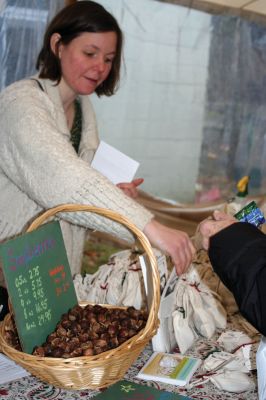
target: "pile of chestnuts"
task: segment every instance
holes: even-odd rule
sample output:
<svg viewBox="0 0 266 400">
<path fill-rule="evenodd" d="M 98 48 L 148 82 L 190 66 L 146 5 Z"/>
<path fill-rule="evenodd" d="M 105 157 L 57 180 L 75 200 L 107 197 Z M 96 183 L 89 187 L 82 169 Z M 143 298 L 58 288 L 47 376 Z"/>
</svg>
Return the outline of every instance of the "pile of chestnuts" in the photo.
<svg viewBox="0 0 266 400">
<path fill-rule="evenodd" d="M 117 347 L 124 342 L 135 335 L 145 327 L 148 316 L 147 312 L 142 310 L 138 310 L 133 307 L 129 307 L 125 309 L 109 308 L 98 305 L 87 305 L 83 307 L 76 305 L 67 313 L 62 315 L 61 319 L 57 325 L 55 331 L 48 336 L 46 342 L 41 346 L 36 347 L 33 352 L 33 355 L 51 357 L 67 358 L 72 357 L 96 355 L 106 351 Z"/>
<path fill-rule="evenodd" d="M 10 327 L 7 329 L 5 329 L 5 338 L 8 344 L 15 349 L 19 351 L 23 351 L 22 350 L 18 334 L 15 323 L 14 319 L 12 316 L 10 323 Z"/>
</svg>

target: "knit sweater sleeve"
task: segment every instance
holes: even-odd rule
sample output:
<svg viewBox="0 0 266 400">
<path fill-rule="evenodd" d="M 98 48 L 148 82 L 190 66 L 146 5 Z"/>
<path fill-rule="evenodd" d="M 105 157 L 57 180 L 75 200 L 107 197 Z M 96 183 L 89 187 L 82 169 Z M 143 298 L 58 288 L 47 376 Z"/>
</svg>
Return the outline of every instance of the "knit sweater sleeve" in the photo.
<svg viewBox="0 0 266 400">
<path fill-rule="evenodd" d="M 75 203 L 92 205 L 113 210 L 126 217 L 140 229 L 143 230 L 145 226 L 153 217 L 151 213 L 132 199 L 124 195 L 122 191 L 77 156 L 69 139 L 69 134 L 64 126 L 58 127 L 58 111 L 47 95 L 31 85 L 18 85 L 15 90 L 10 90 L 1 96 L 0 103 L 0 116 L 2 128 L 2 144 L 0 148 L 0 167 L 5 174 L 18 188 L 43 209 L 47 209 L 64 203 Z M 112 233 L 125 239 L 133 239 L 128 231 L 119 224 L 92 213 L 67 213 L 62 216 L 70 222 L 84 227 Z"/>
</svg>

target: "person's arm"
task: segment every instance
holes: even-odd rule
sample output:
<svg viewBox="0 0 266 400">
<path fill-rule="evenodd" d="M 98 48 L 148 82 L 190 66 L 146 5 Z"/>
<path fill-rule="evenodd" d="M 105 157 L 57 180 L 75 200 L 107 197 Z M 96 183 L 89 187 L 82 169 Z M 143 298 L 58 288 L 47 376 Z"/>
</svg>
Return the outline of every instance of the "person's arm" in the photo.
<svg viewBox="0 0 266 400">
<path fill-rule="evenodd" d="M 58 123 L 63 111 L 52 103 L 48 96 L 32 84 L 14 93 L 14 97 L 11 101 L 6 96 L 0 110 L 2 143 L 0 151 L 0 167 L 14 184 L 31 199 L 35 201 L 41 208 L 46 209 L 65 203 L 86 204 L 110 209 L 121 214 L 131 220 L 139 229 L 143 230 L 145 225 L 153 218 L 152 214 L 127 196 L 118 188 L 110 182 L 105 177 L 89 166 L 87 162 L 78 157 L 69 139 L 67 127 Z M 66 213 L 62 217 L 72 223 L 113 234 L 128 240 L 133 239 L 128 230 L 113 222 L 95 214 L 83 213 Z"/>
<path fill-rule="evenodd" d="M 219 233 L 211 237 L 209 253 L 210 259 L 215 271 L 226 286 L 230 289 L 234 296 L 241 312 L 246 319 L 263 334 L 266 335 L 266 238 L 264 234 L 254 226 L 248 223 L 242 223 L 241 222 L 232 225 Z"/>
<path fill-rule="evenodd" d="M 42 209 L 47 209 L 62 204 L 71 203 L 93 205 L 98 207 L 110 209 L 126 217 L 141 230 L 146 234 L 152 245 L 157 246 L 171 256 L 178 271 L 183 272 L 191 262 L 194 249 L 188 237 L 185 233 L 168 228 L 156 222 L 150 212 L 131 198 L 127 196 L 117 187 L 77 156 L 69 139 L 67 128 L 58 129 L 58 118 L 62 118 L 63 111 L 54 106 L 48 97 L 41 90 L 27 88 L 22 90 L 22 93 L 12 93 L 0 102 L 0 116 L 2 124 L 1 131 L 2 139 L 0 151 L 0 167 L 5 174 L 13 183 Z M 127 229 L 116 223 L 96 214 L 86 213 L 65 213 L 61 217 L 74 224 L 113 234 L 126 240 L 132 240 L 132 236 Z"/>
<path fill-rule="evenodd" d="M 263 334 L 266 335 L 266 269 L 266 237 L 261 231 L 251 224 L 239 222 L 235 223 L 229 219 L 224 222 L 224 228 L 219 220 L 219 228 L 214 224 L 218 221 L 205 221 L 201 226 L 201 232 L 205 238 L 209 235 L 209 257 L 214 270 L 228 288 L 233 294 L 240 310 L 244 317 L 257 329 Z M 207 232 L 209 227 L 209 234 Z"/>
<path fill-rule="evenodd" d="M 170 255 L 178 275 L 184 273 L 190 265 L 192 260 L 192 257 L 195 253 L 195 249 L 189 237 L 185 232 L 178 230 L 170 228 L 161 224 L 153 219 L 144 227 L 144 232 L 154 246 L 160 249 L 165 253 Z"/>
</svg>

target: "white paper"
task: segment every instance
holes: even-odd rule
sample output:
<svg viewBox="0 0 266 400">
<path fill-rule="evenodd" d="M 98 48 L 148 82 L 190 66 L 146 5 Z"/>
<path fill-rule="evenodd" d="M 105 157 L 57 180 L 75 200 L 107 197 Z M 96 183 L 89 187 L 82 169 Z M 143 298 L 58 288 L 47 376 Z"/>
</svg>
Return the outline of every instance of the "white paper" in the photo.
<svg viewBox="0 0 266 400">
<path fill-rule="evenodd" d="M 148 272 L 149 265 L 149 261 L 147 255 L 145 254 L 139 256 L 139 260 L 142 271 L 143 279 L 144 286 L 146 294 L 148 308 L 150 309 L 151 303 L 152 303 L 153 293 L 152 280 L 150 275 Z"/>
<path fill-rule="evenodd" d="M 98 171 L 108 178 L 109 180 L 115 184 L 127 182 L 131 182 L 134 177 L 137 170 L 139 166 L 139 163 L 118 150 L 101 140 L 99 146 L 94 156 L 91 166 Z"/>
<path fill-rule="evenodd" d="M 139 256 L 140 265 L 142 269 L 143 279 L 147 300 L 148 309 L 150 309 L 151 304 L 153 296 L 153 292 L 152 279 L 150 272 L 148 274 L 149 262 L 148 258 L 146 254 Z M 152 346 L 154 351 L 165 351 L 166 349 L 165 343 L 168 338 L 168 334 L 166 337 L 165 332 L 165 328 L 163 328 L 164 323 L 164 319 L 160 317 L 160 310 L 159 308 L 158 318 L 159 316 L 160 324 L 156 333 L 152 338 Z"/>
<path fill-rule="evenodd" d="M 176 273 L 175 268 L 173 268 L 162 293 L 159 311 L 159 316 L 160 324 L 156 334 L 152 339 L 152 343 L 153 351 L 158 351 L 171 352 L 177 345 L 176 339 L 174 334 L 173 321 L 172 314 L 175 309 L 176 305 L 176 285 L 179 278 Z"/>
<path fill-rule="evenodd" d="M 160 352 L 171 352 L 177 345 L 174 333 L 172 318 L 172 313 L 175 308 L 175 302 L 176 298 L 175 287 L 178 280 L 174 267 L 168 279 L 168 276 L 167 265 L 166 258 L 157 257 L 157 262 L 160 261 L 159 268 L 161 280 L 167 273 L 167 281 L 162 293 L 158 315 L 160 323 L 156 333 L 152 338 L 152 345 L 153 351 Z M 147 302 L 149 309 L 153 295 L 152 281 L 150 275 L 147 270 L 149 266 L 146 255 L 144 255 L 139 257 L 143 275 L 144 286 L 147 298 Z"/>
<path fill-rule="evenodd" d="M 1 353 L 0 354 L 0 384 L 8 383 L 8 382 L 22 378 L 30 375 L 30 373 L 10 359 Z"/>
<path fill-rule="evenodd" d="M 150 269 L 149 260 L 146 253 L 144 254 L 139 256 L 140 265 L 142 270 L 144 285 L 146 295 L 147 299 L 147 302 L 149 309 L 151 304 L 153 296 L 152 278 L 150 273 L 148 273 L 148 269 Z M 154 251 L 154 254 L 156 258 L 158 269 L 160 277 L 160 293 L 161 295 L 166 285 L 167 280 L 169 275 L 167 264 L 166 256 L 163 254 L 157 255 Z"/>
</svg>

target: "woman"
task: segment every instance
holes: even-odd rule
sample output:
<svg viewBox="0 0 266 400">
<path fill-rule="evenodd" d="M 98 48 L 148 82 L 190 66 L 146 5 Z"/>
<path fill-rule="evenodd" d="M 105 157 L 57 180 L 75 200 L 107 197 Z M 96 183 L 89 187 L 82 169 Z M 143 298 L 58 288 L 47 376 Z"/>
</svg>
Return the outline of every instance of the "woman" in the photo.
<svg viewBox="0 0 266 400">
<path fill-rule="evenodd" d="M 171 255 L 178 274 L 182 273 L 190 263 L 195 249 L 185 232 L 168 228 L 155 221 L 152 214 L 132 199 L 136 194 L 136 187 L 140 182 L 135 180 L 130 184 L 121 183 L 118 188 L 89 166 L 99 143 L 94 112 L 88 96 L 95 92 L 98 96 L 114 94 L 118 86 L 123 39 L 121 31 L 114 17 L 100 5 L 92 1 L 79 1 L 61 10 L 50 23 L 46 31 L 42 48 L 37 60 L 38 75 L 12 84 L 3 91 L 0 97 L 1 142 L 0 155 L 0 240 L 5 240 L 21 233 L 34 218 L 46 209 L 65 203 L 87 204 L 110 209 L 120 213 L 129 219 L 146 234 L 152 245 Z M 81 260 L 86 229 L 98 230 L 112 234 L 132 242 L 132 236 L 127 229 L 112 221 L 103 217 L 88 213 L 67 213 L 59 216 L 72 273 L 80 272 Z"/>
<path fill-rule="evenodd" d="M 260 400 L 266 400 L 266 306 L 265 296 L 266 280 L 266 236 L 260 230 L 250 223 L 239 222 L 231 216 L 216 210 L 212 220 L 208 219 L 201 222 L 199 229 L 202 239 L 202 247 L 209 251 L 210 260 L 215 271 L 224 283 L 232 292 L 243 316 L 263 335 L 257 354 L 258 387 Z"/>
</svg>

